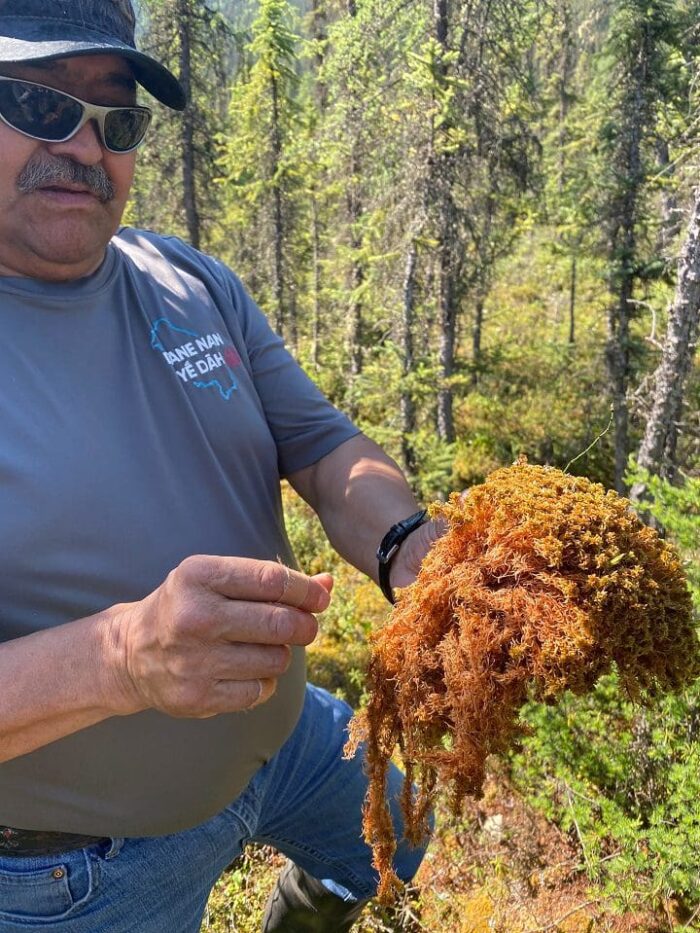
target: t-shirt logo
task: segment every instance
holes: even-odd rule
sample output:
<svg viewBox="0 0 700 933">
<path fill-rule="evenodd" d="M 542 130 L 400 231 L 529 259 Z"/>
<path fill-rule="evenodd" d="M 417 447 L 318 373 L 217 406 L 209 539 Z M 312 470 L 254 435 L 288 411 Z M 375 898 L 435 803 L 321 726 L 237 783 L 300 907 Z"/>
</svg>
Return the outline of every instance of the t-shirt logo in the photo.
<svg viewBox="0 0 700 933">
<path fill-rule="evenodd" d="M 175 325 L 165 318 L 161 318 L 151 325 L 151 347 L 160 352 L 167 363 L 174 371 L 179 380 L 198 389 L 216 390 L 222 398 L 227 401 L 238 387 L 232 369 L 242 363 L 240 357 L 234 346 L 216 331 L 205 334 L 201 334 Z"/>
</svg>

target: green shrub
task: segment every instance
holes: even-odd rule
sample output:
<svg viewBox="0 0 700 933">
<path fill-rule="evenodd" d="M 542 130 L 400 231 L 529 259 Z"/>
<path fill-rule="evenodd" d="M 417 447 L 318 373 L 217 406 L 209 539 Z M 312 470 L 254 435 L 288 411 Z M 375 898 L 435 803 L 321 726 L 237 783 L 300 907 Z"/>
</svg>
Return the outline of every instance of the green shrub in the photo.
<svg viewBox="0 0 700 933">
<path fill-rule="evenodd" d="M 622 911 L 674 902 L 680 915 L 689 919 L 700 904 L 700 682 L 678 695 L 669 695 L 644 708 L 634 705 L 621 691 L 616 675 L 603 678 L 592 694 L 578 698 L 567 693 L 555 706 L 531 703 L 522 715 L 528 733 L 510 761 L 513 778 L 528 798 L 548 816 L 579 840 L 585 871 Z M 700 608 L 700 533 L 700 480 L 690 480 L 680 488 L 638 471 L 630 478 L 645 481 L 652 495 L 649 511 L 664 527 L 685 558 L 695 603 Z"/>
<path fill-rule="evenodd" d="M 586 871 L 623 910 L 658 904 L 673 897 L 689 910 L 700 903 L 700 806 L 700 684 L 678 696 L 667 696 L 649 708 L 638 708 L 622 695 L 615 675 L 604 678 L 593 693 L 584 697 L 565 696 L 555 707 L 531 703 L 523 717 L 530 732 L 510 761 L 514 779 L 530 800 L 579 841 Z"/>
<path fill-rule="evenodd" d="M 700 478 L 687 478 L 682 485 L 674 485 L 632 464 L 627 480 L 630 483 L 641 482 L 645 484 L 651 497 L 650 501 L 644 503 L 644 507 L 664 528 L 669 538 L 675 542 L 686 559 L 688 579 L 697 609 L 700 613 Z"/>
</svg>

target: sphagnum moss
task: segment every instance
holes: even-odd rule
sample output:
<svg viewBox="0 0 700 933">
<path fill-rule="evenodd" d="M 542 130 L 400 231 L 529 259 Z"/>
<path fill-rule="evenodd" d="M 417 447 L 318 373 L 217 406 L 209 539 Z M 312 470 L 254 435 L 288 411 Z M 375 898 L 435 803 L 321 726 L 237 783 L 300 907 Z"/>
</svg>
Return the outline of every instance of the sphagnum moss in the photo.
<svg viewBox="0 0 700 933">
<path fill-rule="evenodd" d="M 497 471 L 463 497 L 454 494 L 448 503 L 431 506 L 431 514 L 447 520 L 448 530 L 427 555 L 415 584 L 401 591 L 387 625 L 373 636 L 368 681 L 370 703 L 352 722 L 348 755 L 366 740 L 369 781 L 363 828 L 381 878 L 380 898 L 390 900 L 398 883 L 391 866 L 396 841 L 384 798 L 388 763 L 398 744 L 407 777 L 402 801 L 408 839 L 416 843 L 427 833 L 427 816 L 439 786 L 450 788 L 455 810 L 467 794 L 477 795 L 483 783 L 486 756 L 507 750 L 519 732 L 518 713 L 529 696 L 553 702 L 565 689 L 583 694 L 615 665 L 625 690 L 635 699 L 682 687 L 700 675 L 700 651 L 692 617 L 691 599 L 680 560 L 672 547 L 638 519 L 627 500 L 584 478 L 571 476 L 556 469 L 520 463 Z"/>
</svg>

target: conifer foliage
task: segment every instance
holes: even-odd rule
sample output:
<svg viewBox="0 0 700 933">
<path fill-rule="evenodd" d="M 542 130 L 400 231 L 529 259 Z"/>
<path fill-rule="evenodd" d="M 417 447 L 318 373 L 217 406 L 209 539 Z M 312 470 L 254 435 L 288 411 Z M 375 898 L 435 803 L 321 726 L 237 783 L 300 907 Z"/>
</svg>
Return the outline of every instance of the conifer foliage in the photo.
<svg viewBox="0 0 700 933">
<path fill-rule="evenodd" d="M 296 195 L 301 185 L 296 135 L 301 129 L 299 104 L 297 98 L 298 76 L 295 70 L 298 37 L 293 30 L 295 10 L 287 0 L 261 0 L 258 13 L 251 26 L 250 64 L 232 86 L 229 110 L 229 131 L 220 151 L 221 180 L 226 188 L 230 223 L 239 237 L 239 251 L 247 259 L 243 271 L 250 271 L 252 287 L 271 315 L 278 334 L 294 334 L 296 330 L 296 279 L 290 246 L 295 236 Z"/>
<path fill-rule="evenodd" d="M 315 0 L 310 4 L 286 0 L 141 0 L 144 43 L 181 74 L 191 93 L 184 119 L 158 111 L 153 132 L 144 150 L 130 216 L 135 222 L 170 230 L 212 250 L 235 269 L 301 361 L 310 366 L 323 389 L 402 462 L 420 495 L 431 496 L 478 479 L 525 448 L 536 458 L 563 466 L 601 433 L 613 405 L 612 429 L 576 465 L 623 491 L 627 458 L 640 445 L 648 406 L 648 377 L 659 361 L 657 350 L 691 183 L 696 108 L 697 4 L 672 0 L 617 0 L 603 7 L 588 0 Z M 679 426 L 673 458 L 696 457 L 700 445 Z M 684 392 L 695 392 L 691 352 Z M 528 413 L 515 414 L 518 392 Z"/>
</svg>

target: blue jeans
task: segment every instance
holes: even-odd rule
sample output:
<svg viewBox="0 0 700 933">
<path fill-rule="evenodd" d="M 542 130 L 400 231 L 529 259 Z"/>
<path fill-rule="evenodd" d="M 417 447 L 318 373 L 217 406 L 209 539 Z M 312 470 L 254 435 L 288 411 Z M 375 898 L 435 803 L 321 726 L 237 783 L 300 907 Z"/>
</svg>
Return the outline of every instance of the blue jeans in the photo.
<svg viewBox="0 0 700 933">
<path fill-rule="evenodd" d="M 371 851 L 361 838 L 361 809 L 367 783 L 360 756 L 348 762 L 341 758 L 351 708 L 321 689 L 309 685 L 302 714 L 295 731 L 276 756 L 257 773 L 243 793 L 230 806 L 201 826 L 168 836 L 119 839 L 67 853 L 43 857 L 0 857 L 0 933 L 22 933 L 41 928 L 61 933 L 198 933 L 211 889 L 222 872 L 250 841 L 273 845 L 314 876 L 321 879 L 331 891 L 348 900 L 372 897 L 378 880 L 371 866 Z M 425 850 L 412 848 L 404 841 L 399 846 L 395 862 L 398 875 L 407 881 L 415 874 Z M 401 782 L 400 771 L 392 769 L 389 799 L 399 839 L 403 833 L 397 800 Z"/>
</svg>

